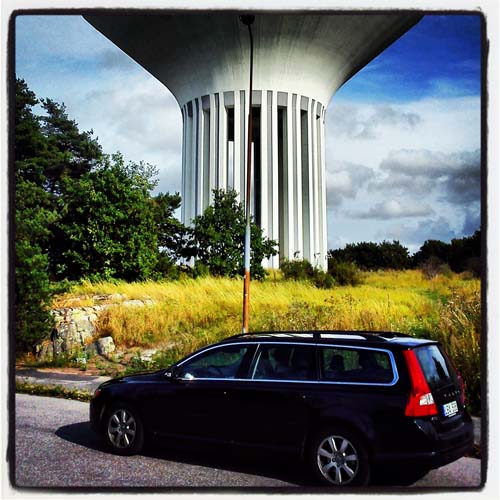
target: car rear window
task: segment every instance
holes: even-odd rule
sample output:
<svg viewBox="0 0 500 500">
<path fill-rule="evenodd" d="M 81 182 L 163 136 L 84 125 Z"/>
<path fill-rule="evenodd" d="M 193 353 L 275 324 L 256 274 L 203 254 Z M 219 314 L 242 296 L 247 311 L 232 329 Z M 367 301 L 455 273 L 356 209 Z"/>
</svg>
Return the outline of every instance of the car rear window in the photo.
<svg viewBox="0 0 500 500">
<path fill-rule="evenodd" d="M 321 372 L 322 380 L 340 382 L 379 383 L 386 384 L 391 383 L 394 379 L 394 374 L 390 358 L 388 352 L 366 349 L 331 347 L 323 347 L 321 350 Z"/>
<path fill-rule="evenodd" d="M 448 385 L 451 383 L 457 384 L 458 380 L 453 368 L 447 358 L 445 353 L 436 345 L 429 345 L 415 349 L 415 353 L 422 369 L 427 382 L 431 391 Z"/>
</svg>

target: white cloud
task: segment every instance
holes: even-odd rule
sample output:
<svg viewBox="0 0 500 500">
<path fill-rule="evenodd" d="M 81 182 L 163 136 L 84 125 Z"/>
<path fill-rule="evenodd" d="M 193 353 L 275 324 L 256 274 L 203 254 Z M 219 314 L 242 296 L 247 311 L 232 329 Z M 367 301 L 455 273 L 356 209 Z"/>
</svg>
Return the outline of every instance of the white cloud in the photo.
<svg viewBox="0 0 500 500">
<path fill-rule="evenodd" d="M 327 195 L 327 203 L 329 207 L 339 207 L 345 199 L 354 199 L 361 188 L 373 178 L 374 174 L 372 169 L 362 165 L 345 162 L 332 162 L 329 166 L 326 173 Z"/>
<path fill-rule="evenodd" d="M 334 96 L 328 109 L 326 123 L 326 139 L 327 157 L 339 161 L 346 161 L 372 167 L 378 166 L 391 150 L 407 149 L 412 150 L 425 150 L 449 154 L 459 151 L 473 151 L 480 147 L 480 97 L 462 97 L 442 99 L 427 99 L 400 104 L 391 104 L 391 108 L 399 117 L 402 113 L 420 117 L 412 127 L 403 127 L 400 123 L 382 122 L 378 123 L 376 136 L 368 139 L 363 139 L 355 136 L 368 127 L 374 107 L 363 103 L 342 100 L 336 101 Z M 337 132 L 340 125 L 353 129 L 354 136 Z M 351 118 L 341 111 L 347 106 L 353 110 Z"/>
<path fill-rule="evenodd" d="M 436 219 L 426 219 L 416 222 L 393 226 L 382 235 L 379 231 L 378 237 L 385 237 L 402 241 L 409 245 L 414 245 L 421 246 L 426 240 L 433 239 L 444 241 L 451 241 L 451 239 L 463 236 L 460 232 L 455 231 L 449 221 L 443 217 L 439 217 Z"/>
<path fill-rule="evenodd" d="M 462 231 L 463 235 L 467 236 L 472 235 L 475 231 L 479 229 L 481 225 L 481 210 L 480 203 L 478 202 L 470 205 L 467 209 L 465 215 L 463 227 Z"/>
<path fill-rule="evenodd" d="M 407 150 L 391 151 L 386 159 L 381 162 L 380 169 L 386 174 L 385 178 L 371 188 L 391 189 L 396 188 L 400 190 L 404 189 L 411 190 L 416 185 L 419 192 L 438 190 L 440 194 L 440 199 L 455 204 L 464 206 L 480 199 L 480 150 L 471 151 L 462 151 L 448 154 L 421 149 L 419 150 Z M 396 182 L 391 184 L 391 178 L 396 175 Z"/>
<path fill-rule="evenodd" d="M 417 113 L 404 111 L 400 108 L 387 104 L 377 105 L 364 105 L 362 108 L 356 105 L 348 104 L 341 104 L 336 108 L 335 115 L 335 119 L 331 122 L 332 133 L 338 136 L 345 136 L 351 139 L 375 139 L 379 138 L 385 127 L 396 127 L 411 131 L 421 122 L 421 118 Z"/>
<path fill-rule="evenodd" d="M 416 204 L 409 201 L 402 202 L 393 199 L 380 202 L 376 204 L 367 210 L 354 210 L 349 212 L 350 217 L 365 219 L 381 219 L 381 220 L 398 218 L 419 217 L 431 215 L 435 212 L 433 210 L 428 204 Z"/>
</svg>

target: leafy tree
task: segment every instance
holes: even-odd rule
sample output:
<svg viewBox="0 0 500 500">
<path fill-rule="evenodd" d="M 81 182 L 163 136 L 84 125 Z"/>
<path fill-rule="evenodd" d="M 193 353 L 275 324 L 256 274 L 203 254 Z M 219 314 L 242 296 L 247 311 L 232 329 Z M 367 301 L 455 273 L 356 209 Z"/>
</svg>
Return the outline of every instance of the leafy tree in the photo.
<svg viewBox="0 0 500 500">
<path fill-rule="evenodd" d="M 192 257 L 194 251 L 192 246 L 190 230 L 183 225 L 175 216 L 175 211 L 179 209 L 181 204 L 181 198 L 179 193 L 172 194 L 168 193 L 165 194 L 161 193 L 153 198 L 155 210 L 155 220 L 160 251 L 157 269 L 162 276 L 167 276 L 174 277 L 178 275 L 178 270 L 176 270 L 176 261 L 181 258 L 188 258 Z"/>
<path fill-rule="evenodd" d="M 450 245 L 449 264 L 452 270 L 456 272 L 461 272 L 465 270 L 468 270 L 479 276 L 481 272 L 481 233 L 478 229 L 472 236 L 459 239 L 453 239 Z"/>
<path fill-rule="evenodd" d="M 438 240 L 427 240 L 414 255 L 412 260 L 414 266 L 423 267 L 426 269 L 437 267 L 446 264 L 455 272 L 469 271 L 478 277 L 481 273 L 481 231 L 477 230 L 474 234 L 468 237 L 454 239 L 449 243 Z"/>
<path fill-rule="evenodd" d="M 146 164 L 125 164 L 122 155 L 114 154 L 93 170 L 84 174 L 77 180 L 64 177 L 61 185 L 63 193 L 59 199 L 61 218 L 56 227 L 53 254 L 53 262 L 57 276 L 72 279 L 78 279 L 82 276 L 101 279 L 118 278 L 130 281 L 150 277 L 158 259 L 158 241 L 155 224 L 155 205 L 149 194 L 155 184 L 151 178 L 157 173 L 154 168 Z"/>
<path fill-rule="evenodd" d="M 47 141 L 42 133 L 39 120 L 31 110 L 38 102 L 34 93 L 29 90 L 27 84 L 22 80 L 16 80 L 14 164 L 15 190 L 15 337 L 16 347 L 23 350 L 32 350 L 34 345 L 50 333 L 51 321 L 48 309 L 52 293 L 49 280 L 48 259 L 47 251 L 51 228 L 58 216 L 54 210 L 51 198 L 41 186 L 44 182 L 43 157 L 47 149 Z"/>
<path fill-rule="evenodd" d="M 237 201 L 237 193 L 233 190 L 213 190 L 214 199 L 213 205 L 209 206 L 202 215 L 195 217 L 192 230 L 193 254 L 203 264 L 207 266 L 213 275 L 235 277 L 244 273 L 244 238 L 246 223 L 243 205 Z M 252 220 L 251 227 L 251 273 L 253 277 L 262 279 L 265 274 L 262 265 L 262 260 L 277 254 L 276 242 L 263 237 L 262 231 Z"/>
<path fill-rule="evenodd" d="M 419 266 L 428 261 L 433 257 L 433 262 L 438 262 L 445 263 L 449 261 L 450 244 L 444 242 L 439 240 L 426 240 L 420 248 L 414 255 L 412 259 L 414 266 Z"/>
<path fill-rule="evenodd" d="M 411 265 L 411 260 L 409 250 L 397 241 L 390 242 L 384 241 L 378 244 L 380 255 L 380 259 L 382 263 L 382 268 L 387 269 L 408 269 Z"/>
<path fill-rule="evenodd" d="M 93 131 L 80 132 L 76 122 L 68 118 L 65 105 L 56 103 L 50 99 L 41 100 L 46 115 L 39 118 L 42 123 L 42 131 L 47 139 L 46 166 L 45 165 L 46 186 L 52 193 L 61 193 L 61 184 L 67 178 L 77 179 L 98 166 L 103 157 L 102 150 L 96 139 L 92 138 Z"/>
<path fill-rule="evenodd" d="M 366 242 L 347 244 L 344 249 L 329 250 L 328 255 L 329 259 L 335 259 L 336 262 L 348 262 L 353 263 L 365 270 L 388 269 L 405 269 L 411 266 L 411 261 L 408 249 L 396 241 L 391 242 L 383 241 L 382 243 Z"/>
</svg>

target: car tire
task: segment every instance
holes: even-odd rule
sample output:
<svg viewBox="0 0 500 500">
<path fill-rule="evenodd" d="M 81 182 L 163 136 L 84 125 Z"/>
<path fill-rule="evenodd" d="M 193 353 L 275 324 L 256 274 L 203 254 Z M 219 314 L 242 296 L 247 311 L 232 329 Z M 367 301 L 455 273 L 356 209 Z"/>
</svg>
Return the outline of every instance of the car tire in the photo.
<svg viewBox="0 0 500 500">
<path fill-rule="evenodd" d="M 322 484 L 337 487 L 363 486 L 369 483 L 370 475 L 370 465 L 368 455 L 365 447 L 355 434 L 350 430 L 340 426 L 332 426 L 324 428 L 313 436 L 311 441 L 307 458 L 310 467 L 317 480 Z"/>
<path fill-rule="evenodd" d="M 139 453 L 143 447 L 144 443 L 144 431 L 142 423 L 136 411 L 130 405 L 117 403 L 113 405 L 106 413 L 104 429 L 105 441 L 113 453 L 121 455 L 133 455 Z"/>
</svg>

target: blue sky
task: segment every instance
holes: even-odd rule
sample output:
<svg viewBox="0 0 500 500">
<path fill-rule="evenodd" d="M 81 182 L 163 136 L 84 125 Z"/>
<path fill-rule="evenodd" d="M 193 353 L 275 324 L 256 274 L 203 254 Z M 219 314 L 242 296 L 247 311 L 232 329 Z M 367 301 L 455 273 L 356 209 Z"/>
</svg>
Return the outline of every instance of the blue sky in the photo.
<svg viewBox="0 0 500 500">
<path fill-rule="evenodd" d="M 328 239 L 330 248 L 340 247 L 350 242 L 365 241 L 399 240 L 413 252 L 428 238 L 448 240 L 470 234 L 479 227 L 480 199 L 480 17 L 473 15 L 435 15 L 427 16 L 339 89 L 328 106 L 326 129 L 328 216 Z M 158 191 L 179 191 L 181 174 L 181 117 L 176 101 L 167 89 L 87 23 L 79 16 L 19 16 L 16 20 L 16 72 L 39 97 L 48 97 L 66 104 L 69 115 L 85 130 L 93 129 L 106 152 L 122 151 L 126 159 L 156 164 L 160 171 Z"/>
</svg>

